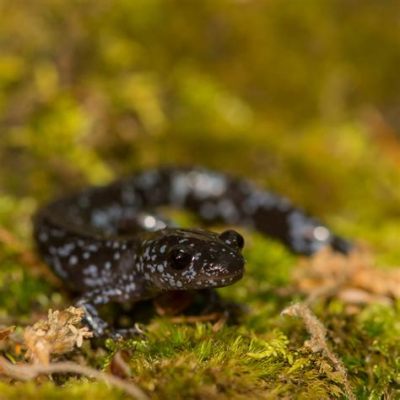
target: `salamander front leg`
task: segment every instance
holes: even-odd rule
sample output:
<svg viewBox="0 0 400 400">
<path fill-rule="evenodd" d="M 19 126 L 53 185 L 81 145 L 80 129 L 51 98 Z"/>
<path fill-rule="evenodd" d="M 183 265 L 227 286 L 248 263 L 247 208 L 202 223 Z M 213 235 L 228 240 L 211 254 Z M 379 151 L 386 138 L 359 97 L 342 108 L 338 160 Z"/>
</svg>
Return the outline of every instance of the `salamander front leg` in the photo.
<svg viewBox="0 0 400 400">
<path fill-rule="evenodd" d="M 127 329 L 114 329 L 99 315 L 98 308 L 99 306 L 107 304 L 111 302 L 121 302 L 120 292 L 110 289 L 103 288 L 101 289 L 97 289 L 84 295 L 76 302 L 76 306 L 84 309 L 85 313 L 84 320 L 93 332 L 95 337 L 111 337 L 115 339 L 139 335 L 143 335 L 143 331 L 135 326 Z"/>
<path fill-rule="evenodd" d="M 84 309 L 85 313 L 84 321 L 89 327 L 93 333 L 95 337 L 103 337 L 109 328 L 107 322 L 102 319 L 99 315 L 98 311 L 91 298 L 91 296 L 85 296 L 76 301 L 76 306 Z"/>
</svg>

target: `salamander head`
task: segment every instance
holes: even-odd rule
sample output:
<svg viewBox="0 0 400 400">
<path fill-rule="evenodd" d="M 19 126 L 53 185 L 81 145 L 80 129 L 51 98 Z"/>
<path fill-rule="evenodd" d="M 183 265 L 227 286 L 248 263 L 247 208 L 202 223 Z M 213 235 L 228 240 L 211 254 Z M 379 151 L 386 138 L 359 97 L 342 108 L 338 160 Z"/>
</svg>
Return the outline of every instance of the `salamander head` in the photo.
<svg viewBox="0 0 400 400">
<path fill-rule="evenodd" d="M 242 278 L 244 270 L 244 259 L 241 253 L 244 243 L 242 236 L 235 231 L 229 230 L 219 234 L 203 230 L 169 229 L 165 229 L 153 233 L 151 239 L 144 241 L 142 249 L 142 257 L 144 275 L 149 284 L 159 290 L 185 290 L 227 286 Z"/>
</svg>

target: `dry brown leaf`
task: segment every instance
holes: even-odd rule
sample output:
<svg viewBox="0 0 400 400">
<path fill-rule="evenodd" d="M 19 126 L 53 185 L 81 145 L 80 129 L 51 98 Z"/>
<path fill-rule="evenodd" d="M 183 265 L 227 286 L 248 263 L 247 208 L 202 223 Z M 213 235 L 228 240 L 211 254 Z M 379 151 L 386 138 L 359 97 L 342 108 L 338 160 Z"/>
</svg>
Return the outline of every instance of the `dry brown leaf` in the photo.
<svg viewBox="0 0 400 400">
<path fill-rule="evenodd" d="M 309 296 L 306 303 L 312 303 L 316 298 L 333 296 L 339 298 L 348 304 L 366 304 L 376 302 L 391 304 L 394 299 L 400 299 L 400 268 L 385 269 L 377 267 L 374 262 L 373 257 L 367 250 L 355 249 L 347 256 L 325 248 L 307 260 L 303 260 L 299 268 L 295 269 L 294 276 L 296 289 Z"/>
<path fill-rule="evenodd" d="M 9 335 L 13 333 L 15 329 L 15 326 L 10 326 L 12 327 L 1 328 L 0 331 L 0 341 L 7 339 L 9 336 Z"/>
<path fill-rule="evenodd" d="M 193 296 L 191 293 L 183 291 L 169 291 L 171 292 L 166 292 L 160 295 L 153 300 L 153 305 L 154 303 L 156 311 L 159 315 L 163 316 L 168 315 L 166 316 L 176 315 L 181 313 L 190 306 L 193 302 Z"/>
<path fill-rule="evenodd" d="M 47 319 L 39 321 L 32 326 L 26 328 L 24 332 L 24 341 L 28 349 L 27 356 L 33 363 L 49 364 L 51 356 L 54 354 L 60 355 L 71 351 L 76 347 L 80 347 L 84 339 L 93 337 L 92 332 L 86 327 L 81 326 L 81 322 L 84 315 L 84 310 L 80 308 L 70 307 L 61 311 L 55 311 L 49 310 Z"/>
</svg>

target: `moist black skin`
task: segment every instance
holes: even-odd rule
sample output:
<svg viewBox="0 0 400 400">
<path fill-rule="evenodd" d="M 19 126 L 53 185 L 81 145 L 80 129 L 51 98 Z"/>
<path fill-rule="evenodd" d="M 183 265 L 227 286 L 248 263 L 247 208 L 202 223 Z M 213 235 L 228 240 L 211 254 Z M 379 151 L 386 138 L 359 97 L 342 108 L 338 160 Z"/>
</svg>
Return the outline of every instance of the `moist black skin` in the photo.
<svg viewBox="0 0 400 400">
<path fill-rule="evenodd" d="M 219 234 L 201 229 L 183 229 L 176 227 L 157 213 L 157 207 L 165 205 L 185 209 L 195 213 L 206 224 L 222 223 L 251 228 L 283 242 L 295 253 L 309 255 L 328 245 L 340 252 L 347 253 L 352 247 L 347 241 L 333 234 L 325 225 L 291 204 L 289 200 L 258 188 L 250 182 L 221 173 L 200 168 L 161 168 L 145 171 L 102 187 L 90 187 L 77 194 L 59 199 L 40 209 L 34 218 L 34 235 L 39 253 L 69 288 L 81 296 L 75 303 L 85 309 L 87 322 L 96 336 L 133 334 L 134 330 L 116 332 L 99 316 L 97 307 L 110 302 L 131 303 L 152 298 L 169 291 L 184 290 L 202 290 L 230 285 L 239 280 L 244 273 L 244 260 L 242 254 L 244 243 L 243 237 L 235 230 L 228 230 Z"/>
</svg>

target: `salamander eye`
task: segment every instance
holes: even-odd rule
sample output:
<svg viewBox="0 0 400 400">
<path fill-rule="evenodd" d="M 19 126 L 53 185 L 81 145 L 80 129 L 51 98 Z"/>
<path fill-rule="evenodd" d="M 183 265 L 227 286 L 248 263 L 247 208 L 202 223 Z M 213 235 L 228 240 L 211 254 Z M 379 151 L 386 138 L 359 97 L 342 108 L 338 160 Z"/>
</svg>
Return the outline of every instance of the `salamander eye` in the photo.
<svg viewBox="0 0 400 400">
<path fill-rule="evenodd" d="M 179 248 L 176 248 L 171 250 L 168 256 L 169 261 L 169 265 L 173 268 L 177 270 L 181 270 L 187 267 L 191 263 L 192 259 L 192 255 Z"/>
<path fill-rule="evenodd" d="M 237 232 L 233 230 L 226 230 L 219 235 L 219 238 L 228 245 L 231 246 L 235 246 L 239 248 L 239 249 L 243 249 L 244 245 L 244 238 Z"/>
</svg>

